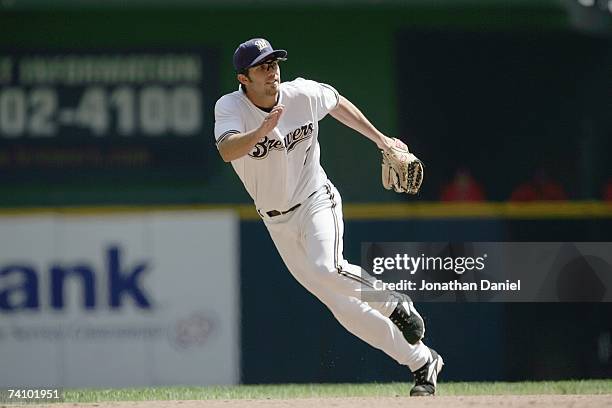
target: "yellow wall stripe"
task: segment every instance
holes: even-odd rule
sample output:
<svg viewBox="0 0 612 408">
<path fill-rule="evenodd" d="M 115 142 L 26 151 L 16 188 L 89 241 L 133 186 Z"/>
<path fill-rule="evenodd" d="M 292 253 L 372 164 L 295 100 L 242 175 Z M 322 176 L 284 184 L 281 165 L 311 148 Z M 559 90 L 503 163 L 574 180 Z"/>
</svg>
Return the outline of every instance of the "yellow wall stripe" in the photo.
<svg viewBox="0 0 612 408">
<path fill-rule="evenodd" d="M 465 203 L 431 203 L 388 204 L 382 205 L 360 204 L 347 205 L 345 211 L 346 217 L 352 219 L 417 219 L 440 218 L 498 218 L 521 219 L 566 218 L 612 218 L 612 203 L 589 201 L 565 202 L 541 202 L 523 203 L 501 202 Z"/>
<path fill-rule="evenodd" d="M 424 202 L 396 203 L 349 203 L 344 205 L 345 220 L 383 220 L 468 218 L 473 219 L 551 219 L 612 218 L 612 202 L 590 201 L 560 201 L 558 202 L 539 202 L 525 203 L 503 202 L 460 203 Z M 51 214 L 77 216 L 108 214 L 128 214 L 157 211 L 234 210 L 242 220 L 257 220 L 259 216 L 251 204 L 239 204 L 217 205 L 206 204 L 202 205 L 109 206 L 39 207 L 0 208 L 0 216 L 26 216 L 40 214 Z"/>
</svg>

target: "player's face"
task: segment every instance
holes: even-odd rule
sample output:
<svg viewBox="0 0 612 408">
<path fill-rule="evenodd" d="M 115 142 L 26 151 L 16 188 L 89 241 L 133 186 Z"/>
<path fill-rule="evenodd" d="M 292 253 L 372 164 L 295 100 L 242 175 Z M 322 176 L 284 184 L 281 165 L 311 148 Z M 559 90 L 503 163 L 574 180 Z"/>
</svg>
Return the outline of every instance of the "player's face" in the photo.
<svg viewBox="0 0 612 408">
<path fill-rule="evenodd" d="M 256 94 L 270 96 L 275 96 L 278 91 L 280 83 L 280 68 L 277 60 L 272 60 L 251 68 L 249 70 L 250 83 L 248 85 L 249 90 Z"/>
</svg>

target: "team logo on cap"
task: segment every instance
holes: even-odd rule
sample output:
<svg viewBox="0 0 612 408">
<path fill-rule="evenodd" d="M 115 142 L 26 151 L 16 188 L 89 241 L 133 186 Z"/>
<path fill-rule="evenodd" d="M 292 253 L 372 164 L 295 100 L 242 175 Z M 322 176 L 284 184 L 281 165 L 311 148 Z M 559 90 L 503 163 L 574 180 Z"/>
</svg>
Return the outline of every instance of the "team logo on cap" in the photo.
<svg viewBox="0 0 612 408">
<path fill-rule="evenodd" d="M 259 39 L 255 41 L 255 44 L 259 50 L 260 51 L 265 48 L 269 46 L 268 42 L 266 40 L 262 39 Z"/>
</svg>

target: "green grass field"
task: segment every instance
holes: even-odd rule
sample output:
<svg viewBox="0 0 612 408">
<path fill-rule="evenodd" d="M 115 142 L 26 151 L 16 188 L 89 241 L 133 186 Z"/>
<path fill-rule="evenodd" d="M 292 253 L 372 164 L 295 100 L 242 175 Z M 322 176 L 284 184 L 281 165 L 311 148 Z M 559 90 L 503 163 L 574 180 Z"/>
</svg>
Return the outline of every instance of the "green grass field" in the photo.
<svg viewBox="0 0 612 408">
<path fill-rule="evenodd" d="M 166 387 L 150 388 L 65 390 L 66 402 L 138 401 L 147 400 L 195 400 L 218 399 L 279 399 L 319 397 L 384 397 L 407 396 L 410 385 L 406 383 L 376 383 L 372 384 L 303 384 L 269 385 L 219 386 L 205 387 Z M 574 380 L 576 381 L 536 382 L 446 383 L 439 384 L 438 394 L 442 396 L 465 395 L 524 395 L 547 394 L 612 394 L 612 380 Z"/>
</svg>

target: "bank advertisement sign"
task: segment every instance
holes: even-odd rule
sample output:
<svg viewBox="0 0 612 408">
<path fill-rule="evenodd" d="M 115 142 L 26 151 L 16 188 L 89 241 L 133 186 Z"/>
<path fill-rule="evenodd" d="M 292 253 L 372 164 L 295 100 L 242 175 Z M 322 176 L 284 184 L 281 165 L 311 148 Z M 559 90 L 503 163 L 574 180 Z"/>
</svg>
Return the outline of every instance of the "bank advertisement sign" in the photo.
<svg viewBox="0 0 612 408">
<path fill-rule="evenodd" d="M 236 217 L 230 212 L 161 212 L 140 214 L 79 216 L 47 215 L 0 218 L 0 386 L 118 387 L 168 385 L 236 384 L 239 378 L 238 230 Z"/>
</svg>

